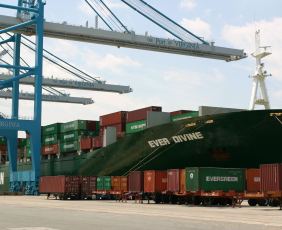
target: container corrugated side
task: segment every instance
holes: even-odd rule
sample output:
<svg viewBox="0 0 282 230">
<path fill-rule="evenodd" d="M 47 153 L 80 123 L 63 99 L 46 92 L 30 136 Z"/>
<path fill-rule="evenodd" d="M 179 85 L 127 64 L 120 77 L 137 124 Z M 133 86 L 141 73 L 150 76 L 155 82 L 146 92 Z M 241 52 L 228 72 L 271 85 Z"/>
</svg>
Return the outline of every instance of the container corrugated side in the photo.
<svg viewBox="0 0 282 230">
<path fill-rule="evenodd" d="M 96 187 L 98 191 L 107 191 L 111 190 L 111 177 L 109 176 L 100 176 L 98 177 L 97 178 L 97 187 Z"/>
<path fill-rule="evenodd" d="M 170 192 L 179 192 L 180 190 L 180 170 L 178 169 L 171 169 L 167 170 L 167 191 Z"/>
<path fill-rule="evenodd" d="M 282 164 L 264 164 L 260 166 L 261 178 L 261 191 L 266 192 L 278 192 L 282 191 Z"/>
<path fill-rule="evenodd" d="M 245 191 L 245 169 L 229 168 L 194 167 L 187 167 L 186 170 L 186 187 L 187 191 L 191 192 L 204 191 L 222 191 L 226 192 L 231 191 L 241 192 Z"/>
<path fill-rule="evenodd" d="M 128 178 L 128 190 L 131 192 L 135 192 L 140 193 L 138 192 L 143 192 L 144 188 L 144 175 L 142 171 L 133 171 L 129 173 Z"/>
<path fill-rule="evenodd" d="M 43 136 L 42 139 L 42 144 L 45 145 L 49 145 L 58 144 L 60 137 L 58 134 L 51 134 L 53 135 Z"/>
<path fill-rule="evenodd" d="M 117 112 L 100 116 L 100 126 L 109 126 L 117 124 L 125 124 L 126 122 L 126 116 L 127 112 L 125 111 L 120 111 L 118 112 Z"/>
<path fill-rule="evenodd" d="M 261 182 L 260 169 L 246 169 L 246 191 L 249 192 L 260 192 L 261 188 Z"/>
<path fill-rule="evenodd" d="M 61 123 L 54 123 L 56 124 L 52 124 L 45 126 L 42 127 L 42 135 L 45 136 L 51 135 L 53 134 L 57 134 L 61 132 Z"/>
<path fill-rule="evenodd" d="M 150 170 L 146 170 L 148 171 L 144 171 L 144 192 L 147 193 L 158 193 L 166 191 L 167 187 L 167 173 L 166 171 Z"/>
<path fill-rule="evenodd" d="M 65 123 L 61 125 L 61 133 L 70 132 L 80 130 L 94 131 L 98 131 L 99 129 L 99 123 L 98 121 L 82 120 L 75 120 L 77 121 L 73 121 Z"/>
<path fill-rule="evenodd" d="M 147 112 L 153 111 L 156 112 L 160 112 L 162 111 L 162 107 L 156 106 L 151 106 L 149 107 L 143 108 L 128 112 L 127 115 L 126 122 L 128 123 L 137 121 L 142 120 L 146 120 L 147 118 Z"/>
<path fill-rule="evenodd" d="M 75 152 L 80 150 L 80 146 L 78 141 L 76 141 L 72 142 L 60 143 L 60 152 L 63 153 L 71 152 Z"/>
</svg>

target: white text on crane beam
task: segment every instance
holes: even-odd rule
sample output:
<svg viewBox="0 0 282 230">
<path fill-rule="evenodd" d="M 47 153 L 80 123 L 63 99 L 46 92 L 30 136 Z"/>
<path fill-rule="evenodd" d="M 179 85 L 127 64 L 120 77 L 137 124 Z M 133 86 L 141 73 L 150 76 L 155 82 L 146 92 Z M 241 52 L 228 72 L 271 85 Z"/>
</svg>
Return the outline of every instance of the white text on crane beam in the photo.
<svg viewBox="0 0 282 230">
<path fill-rule="evenodd" d="M 193 43 L 182 41 L 170 40 L 158 38 L 156 38 L 156 45 L 167 46 L 173 46 L 183 49 L 188 49 L 199 50 L 200 48 L 198 43 Z"/>
<path fill-rule="evenodd" d="M 162 138 L 149 141 L 148 142 L 149 146 L 152 148 L 154 148 L 169 145 L 173 143 L 176 144 L 180 143 L 185 142 L 191 141 L 204 139 L 204 137 L 202 133 L 200 132 L 196 132 L 192 133 L 184 134 L 173 136 L 170 138 Z"/>
</svg>

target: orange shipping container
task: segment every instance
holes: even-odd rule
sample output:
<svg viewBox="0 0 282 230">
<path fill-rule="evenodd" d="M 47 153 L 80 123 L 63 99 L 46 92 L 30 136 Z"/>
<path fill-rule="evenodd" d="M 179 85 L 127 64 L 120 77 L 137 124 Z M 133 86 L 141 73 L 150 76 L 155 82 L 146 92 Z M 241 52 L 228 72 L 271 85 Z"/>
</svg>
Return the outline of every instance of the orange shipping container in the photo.
<svg viewBox="0 0 282 230">
<path fill-rule="evenodd" d="M 260 169 L 247 169 L 246 172 L 246 176 L 247 192 L 260 192 L 261 180 L 260 173 Z"/>
<path fill-rule="evenodd" d="M 127 192 L 128 190 L 128 178 L 125 176 L 112 176 L 111 178 L 111 182 L 112 190 L 115 191 L 120 191 Z"/>
<path fill-rule="evenodd" d="M 51 145 L 43 146 L 42 149 L 42 155 L 49 155 L 56 154 L 60 151 L 59 150 L 58 144 L 54 144 L 56 145 Z"/>
<path fill-rule="evenodd" d="M 167 187 L 167 173 L 166 171 L 148 170 L 149 171 L 144 171 L 144 192 L 151 193 L 157 193 L 161 192 L 166 191 Z"/>
<path fill-rule="evenodd" d="M 186 170 L 184 169 L 180 169 L 179 175 L 180 183 L 180 193 L 186 193 Z"/>
</svg>

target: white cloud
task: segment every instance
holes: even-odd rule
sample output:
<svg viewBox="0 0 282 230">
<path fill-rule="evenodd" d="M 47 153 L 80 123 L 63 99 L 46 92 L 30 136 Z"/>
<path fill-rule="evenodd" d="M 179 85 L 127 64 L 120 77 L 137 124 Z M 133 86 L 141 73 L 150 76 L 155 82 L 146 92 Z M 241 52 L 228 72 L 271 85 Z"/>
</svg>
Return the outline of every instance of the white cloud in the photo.
<svg viewBox="0 0 282 230">
<path fill-rule="evenodd" d="M 181 25 L 188 29 L 190 31 L 197 35 L 197 36 L 204 37 L 204 39 L 211 39 L 212 34 L 211 29 L 211 28 L 210 24 L 203 20 L 199 18 L 197 18 L 193 20 L 187 19 L 188 18 L 183 18 L 181 22 Z"/>
<path fill-rule="evenodd" d="M 180 7 L 186 9 L 190 10 L 196 7 L 197 3 L 196 5 L 196 0 L 181 0 L 180 5 Z"/>
<path fill-rule="evenodd" d="M 106 68 L 115 71 L 119 70 L 120 68 L 127 67 L 140 67 L 141 65 L 140 63 L 127 56 L 118 56 L 111 54 L 107 54 L 103 57 L 99 58 L 95 64 L 98 68 L 104 69 Z"/>
<path fill-rule="evenodd" d="M 86 2 L 83 1 L 82 3 L 78 5 L 78 7 L 79 11 L 80 11 L 85 14 L 89 16 L 89 15 L 93 15 L 93 11 Z"/>
<path fill-rule="evenodd" d="M 263 46 L 268 45 L 272 46 L 272 50 L 273 54 L 270 56 L 264 59 L 266 64 L 266 68 L 271 72 L 275 79 L 282 81 L 281 57 L 282 51 L 282 17 L 278 18 L 274 18 L 268 21 L 264 20 L 258 21 L 240 26 L 229 25 L 225 25 L 222 32 L 222 36 L 228 43 L 237 48 L 245 49 L 249 56 L 254 51 L 255 47 L 255 42 L 254 38 L 256 29 L 261 29 L 261 45 Z"/>
</svg>

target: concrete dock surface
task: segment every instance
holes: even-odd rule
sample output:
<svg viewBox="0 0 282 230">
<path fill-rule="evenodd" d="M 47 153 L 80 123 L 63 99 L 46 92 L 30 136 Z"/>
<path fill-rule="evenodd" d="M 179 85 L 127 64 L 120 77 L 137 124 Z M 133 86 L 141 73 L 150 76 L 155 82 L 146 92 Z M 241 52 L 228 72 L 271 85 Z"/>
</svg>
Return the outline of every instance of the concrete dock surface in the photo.
<svg viewBox="0 0 282 230">
<path fill-rule="evenodd" d="M 45 196 L 34 197 L 20 196 L 0 196 L 0 230 L 103 230 L 165 230 L 169 229 L 178 230 L 212 230 L 216 229 L 225 230 L 282 230 L 282 212 L 279 208 L 267 207 L 249 207 L 246 203 L 241 207 L 199 207 L 183 205 L 143 204 L 139 204 L 132 201 L 125 203 L 121 203 L 114 201 L 71 201 L 47 200 Z"/>
</svg>

